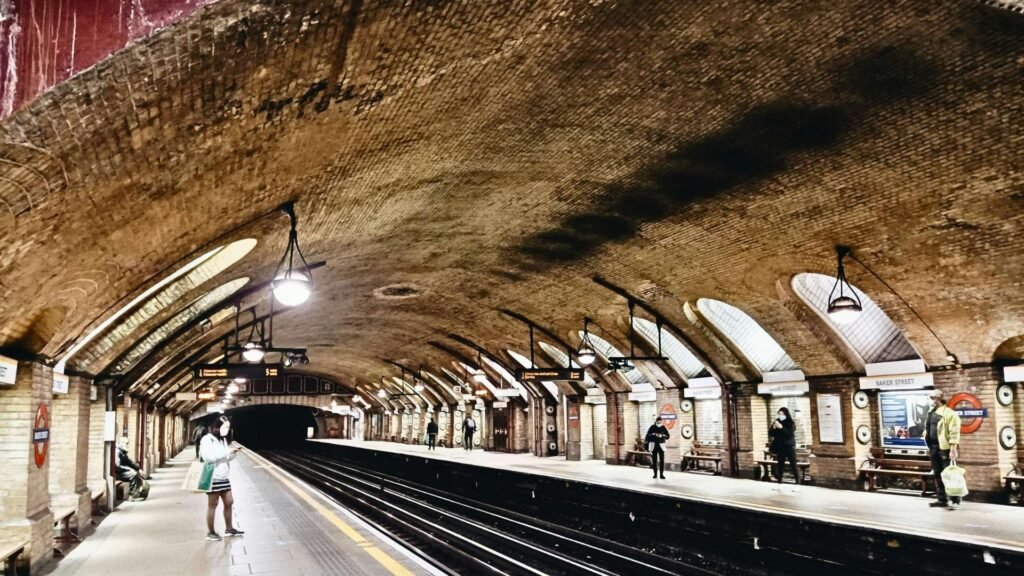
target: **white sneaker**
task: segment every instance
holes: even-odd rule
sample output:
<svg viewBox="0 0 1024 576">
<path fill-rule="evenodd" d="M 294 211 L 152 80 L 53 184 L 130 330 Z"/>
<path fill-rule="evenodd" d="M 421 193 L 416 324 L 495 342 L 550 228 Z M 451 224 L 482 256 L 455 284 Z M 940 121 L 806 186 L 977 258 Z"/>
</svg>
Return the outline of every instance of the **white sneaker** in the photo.
<svg viewBox="0 0 1024 576">
<path fill-rule="evenodd" d="M 960 508 L 960 503 L 954 502 L 951 501 L 948 505 L 948 509 L 952 510 L 956 510 Z"/>
</svg>

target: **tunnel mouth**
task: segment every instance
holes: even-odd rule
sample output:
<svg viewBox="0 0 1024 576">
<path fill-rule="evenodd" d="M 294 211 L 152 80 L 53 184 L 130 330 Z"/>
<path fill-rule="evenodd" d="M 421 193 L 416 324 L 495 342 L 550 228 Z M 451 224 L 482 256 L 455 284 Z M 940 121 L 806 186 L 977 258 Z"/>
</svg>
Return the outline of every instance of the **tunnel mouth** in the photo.
<svg viewBox="0 0 1024 576">
<path fill-rule="evenodd" d="M 317 437 L 320 431 L 312 407 L 283 404 L 263 404 L 242 406 L 227 410 L 224 414 L 231 422 L 230 440 L 236 441 L 253 450 L 293 448 L 302 444 L 310 437 L 308 429 L 312 428 L 312 437 Z M 219 413 L 203 419 L 202 425 L 208 425 L 221 415 Z"/>
</svg>

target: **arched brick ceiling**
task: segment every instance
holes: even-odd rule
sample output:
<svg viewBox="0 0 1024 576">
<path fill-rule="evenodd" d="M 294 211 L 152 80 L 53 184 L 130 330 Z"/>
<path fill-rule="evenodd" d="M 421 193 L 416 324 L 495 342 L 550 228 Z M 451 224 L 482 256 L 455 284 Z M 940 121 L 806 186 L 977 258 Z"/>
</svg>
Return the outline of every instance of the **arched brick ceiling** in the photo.
<svg viewBox="0 0 1024 576">
<path fill-rule="evenodd" d="M 360 386 L 380 380 L 386 358 L 437 367 L 453 359 L 428 343 L 454 331 L 491 350 L 525 347 L 526 328 L 496 311 L 514 309 L 566 337 L 580 328 L 582 315 L 624 309 L 620 298 L 590 280 L 596 273 L 634 293 L 651 295 L 663 317 L 698 342 L 708 341 L 682 311 L 699 297 L 720 299 L 742 308 L 770 332 L 808 375 L 841 373 L 849 364 L 785 306 L 775 287 L 800 272 L 834 273 L 834 244 L 848 244 L 911 303 L 963 362 L 989 361 L 999 343 L 1023 332 L 1024 192 L 1019 134 L 1024 133 L 1024 16 L 977 2 L 740 2 L 542 1 L 393 3 L 297 0 L 284 12 L 270 2 L 221 0 L 154 34 L 47 92 L 0 124 L 0 150 L 39 150 L 0 165 L 0 198 L 13 198 L 29 186 L 33 207 L 9 211 L 0 232 L 0 334 L 26 332 L 20 326 L 55 303 L 68 311 L 45 349 L 52 356 L 169 269 L 227 240 L 254 236 L 261 245 L 232 271 L 260 282 L 270 279 L 287 235 L 285 218 L 256 218 L 294 197 L 303 249 L 310 261 L 324 260 L 310 304 L 280 317 L 275 343 L 308 346 L 316 370 Z M 849 266 L 849 280 L 871 295 L 930 364 L 944 363 L 942 348 L 899 302 L 860 268 Z M 375 299 L 373 290 L 396 283 L 419 287 L 418 298 Z M 706 351 L 719 368 L 736 362 L 714 350 Z"/>
</svg>

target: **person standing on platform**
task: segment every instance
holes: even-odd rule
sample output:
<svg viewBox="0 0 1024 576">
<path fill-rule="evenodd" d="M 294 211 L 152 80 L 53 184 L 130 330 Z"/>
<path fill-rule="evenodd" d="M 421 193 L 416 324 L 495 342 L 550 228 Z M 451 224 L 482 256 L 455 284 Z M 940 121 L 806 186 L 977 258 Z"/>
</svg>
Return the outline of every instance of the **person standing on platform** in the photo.
<svg viewBox="0 0 1024 576">
<path fill-rule="evenodd" d="M 219 500 L 224 503 L 225 536 L 240 536 L 245 533 L 234 528 L 232 522 L 233 497 L 229 478 L 230 470 L 230 461 L 235 458 L 240 447 L 236 445 L 229 445 L 227 439 L 230 429 L 230 423 L 226 416 L 221 416 L 210 425 L 209 432 L 202 439 L 200 443 L 200 457 L 204 463 L 214 464 L 211 488 L 207 494 L 208 498 L 208 506 L 206 518 L 208 531 L 207 540 L 218 541 L 223 539 L 215 530 L 215 516 Z"/>
<path fill-rule="evenodd" d="M 427 434 L 428 450 L 434 450 L 435 448 L 438 431 L 438 425 L 432 417 L 427 426 Z"/>
<path fill-rule="evenodd" d="M 466 450 L 472 451 L 473 439 L 477 426 L 475 421 L 471 414 L 464 421 L 463 426 L 463 430 L 465 449 Z"/>
<path fill-rule="evenodd" d="M 958 414 L 946 405 L 946 400 L 942 391 L 937 389 L 931 391 L 929 395 L 932 405 L 927 415 L 925 425 L 925 440 L 928 448 L 937 489 L 937 501 L 929 505 L 933 507 L 948 507 L 953 510 L 958 509 L 961 503 L 961 497 L 947 497 L 941 474 L 950 465 L 951 461 L 958 459 L 958 446 L 960 439 L 961 420 Z"/>
<path fill-rule="evenodd" d="M 657 417 L 654 423 L 649 428 L 646 434 L 645 443 L 651 455 L 653 475 L 653 478 L 657 479 L 660 472 L 660 478 L 665 479 L 664 473 L 665 459 L 664 461 L 665 454 L 661 445 L 669 438 L 669 431 L 663 426 L 661 417 Z"/>
<path fill-rule="evenodd" d="M 795 436 L 795 423 L 787 407 L 781 407 L 777 414 L 777 418 L 769 428 L 769 435 L 771 439 L 770 450 L 776 457 L 776 477 L 778 483 L 782 483 L 784 474 L 784 464 L 788 459 L 796 483 L 800 485 L 801 479 L 797 464 Z"/>
</svg>

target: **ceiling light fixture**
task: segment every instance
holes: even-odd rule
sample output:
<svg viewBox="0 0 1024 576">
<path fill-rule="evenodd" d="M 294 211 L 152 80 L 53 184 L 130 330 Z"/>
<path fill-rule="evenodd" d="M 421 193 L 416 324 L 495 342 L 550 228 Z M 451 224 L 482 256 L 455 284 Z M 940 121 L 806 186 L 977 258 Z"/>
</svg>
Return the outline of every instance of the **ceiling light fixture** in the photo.
<svg viewBox="0 0 1024 576">
<path fill-rule="evenodd" d="M 828 297 L 827 313 L 832 321 L 838 324 L 847 324 L 855 320 L 863 310 L 862 302 L 856 292 L 846 279 L 843 261 L 845 256 L 851 254 L 850 249 L 839 245 L 836 249 L 837 257 L 837 268 L 836 281 Z M 836 293 L 838 287 L 838 296 Z"/>
<path fill-rule="evenodd" d="M 384 388 L 382 388 L 377 392 L 377 396 L 382 399 L 387 398 L 388 395 Z"/>
<path fill-rule="evenodd" d="M 275 299 L 283 305 L 291 307 L 304 303 L 310 297 L 312 285 L 312 277 L 308 264 L 305 259 L 298 244 L 296 227 L 297 223 L 293 201 L 282 205 L 281 210 L 289 216 L 290 226 L 288 245 L 276 271 L 275 278 L 272 284 L 272 289 Z M 300 264 L 301 268 L 295 268 Z M 298 262 L 295 257 L 297 253 Z"/>
<path fill-rule="evenodd" d="M 581 343 L 576 353 L 579 364 L 584 367 L 593 363 L 596 358 L 596 353 L 589 337 L 589 324 L 592 320 L 588 317 L 584 317 L 584 329 Z"/>
<path fill-rule="evenodd" d="M 260 344 L 251 341 L 246 343 L 242 352 L 242 355 L 245 361 L 253 363 L 257 363 L 263 360 L 264 354 L 264 349 Z"/>
<path fill-rule="evenodd" d="M 227 386 L 226 390 L 228 394 L 234 394 L 238 392 L 240 388 L 237 384 L 233 383 Z"/>
</svg>

